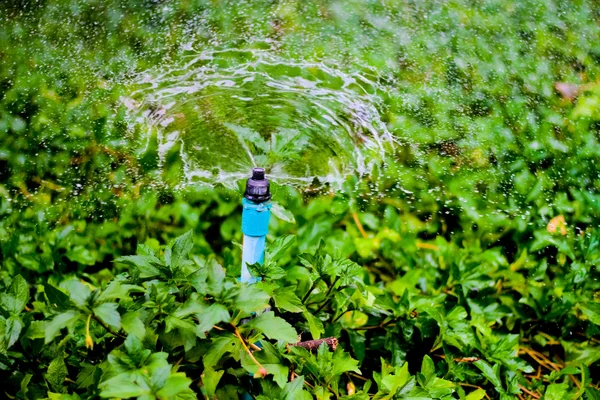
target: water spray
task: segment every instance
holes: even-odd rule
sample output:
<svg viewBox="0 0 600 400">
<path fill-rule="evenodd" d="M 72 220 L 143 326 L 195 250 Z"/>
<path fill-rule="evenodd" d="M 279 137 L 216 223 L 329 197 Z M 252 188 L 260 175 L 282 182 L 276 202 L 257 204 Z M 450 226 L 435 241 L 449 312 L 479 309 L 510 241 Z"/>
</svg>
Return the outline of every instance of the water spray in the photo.
<svg viewBox="0 0 600 400">
<path fill-rule="evenodd" d="M 254 283 L 260 279 L 251 275 L 247 265 L 262 264 L 264 260 L 265 247 L 270 217 L 270 210 L 272 205 L 270 201 L 271 197 L 269 181 L 265 177 L 265 170 L 262 168 L 254 168 L 251 176 L 247 181 L 243 201 L 242 224 L 243 240 L 242 263 L 240 282 Z"/>
</svg>

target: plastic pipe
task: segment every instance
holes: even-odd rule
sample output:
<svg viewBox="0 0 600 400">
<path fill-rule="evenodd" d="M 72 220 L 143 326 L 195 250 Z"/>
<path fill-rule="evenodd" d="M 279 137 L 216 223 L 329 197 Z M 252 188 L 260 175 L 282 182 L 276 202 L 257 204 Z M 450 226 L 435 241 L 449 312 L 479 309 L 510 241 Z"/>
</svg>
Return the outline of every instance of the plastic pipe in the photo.
<svg viewBox="0 0 600 400">
<path fill-rule="evenodd" d="M 271 202 L 270 201 L 271 197 L 269 181 L 265 177 L 265 170 L 262 168 L 253 168 L 252 175 L 247 181 L 243 201 L 242 225 L 243 239 L 242 264 L 240 282 L 254 283 L 260 279 L 252 276 L 247 266 L 257 263 L 262 264 L 264 261 L 264 257 L 266 238 L 270 217 Z"/>
</svg>

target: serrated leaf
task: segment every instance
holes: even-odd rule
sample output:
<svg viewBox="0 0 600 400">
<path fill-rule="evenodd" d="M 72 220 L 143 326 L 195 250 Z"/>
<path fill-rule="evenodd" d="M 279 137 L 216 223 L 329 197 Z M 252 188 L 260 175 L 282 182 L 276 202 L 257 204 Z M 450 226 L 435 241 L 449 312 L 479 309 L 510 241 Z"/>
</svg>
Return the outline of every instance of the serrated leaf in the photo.
<svg viewBox="0 0 600 400">
<path fill-rule="evenodd" d="M 262 342 L 262 350 L 254 353 L 254 356 L 259 363 L 267 370 L 267 373 L 273 375 L 273 379 L 279 386 L 283 388 L 288 380 L 289 368 L 282 364 L 282 358 L 277 348 L 268 342 Z M 241 352 L 241 362 L 243 367 L 252 375 L 256 374 L 259 368 L 246 352 Z"/>
<path fill-rule="evenodd" d="M 564 400 L 565 396 L 569 389 L 569 385 L 566 383 L 561 383 L 559 384 L 552 384 L 548 385 L 544 394 L 544 400 Z"/>
<path fill-rule="evenodd" d="M 131 312 L 124 314 L 121 318 L 121 324 L 124 331 L 128 334 L 134 335 L 138 337 L 139 339 L 143 339 L 146 333 L 146 327 L 142 321 L 139 317 L 137 312 Z"/>
<path fill-rule="evenodd" d="M 143 288 L 139 286 L 127 284 L 123 284 L 115 279 L 104 289 L 100 295 L 97 300 L 99 303 L 117 299 L 121 299 L 129 296 L 129 293 L 133 291 L 140 292 L 144 292 Z"/>
<path fill-rule="evenodd" d="M 431 358 L 427 355 L 425 355 L 423 359 L 420 373 L 421 372 L 425 378 L 426 382 L 429 382 L 435 375 L 435 367 L 433 362 Z"/>
<path fill-rule="evenodd" d="M 304 376 L 298 376 L 292 381 L 287 383 L 284 388 L 282 392 L 282 399 L 287 400 L 292 400 L 301 398 L 301 393 L 303 389 L 304 383 Z"/>
<path fill-rule="evenodd" d="M 261 332 L 270 339 L 281 340 L 290 343 L 295 343 L 298 339 L 298 335 L 295 329 L 290 324 L 280 317 L 276 317 L 272 311 L 269 311 L 252 320 L 247 324 L 242 326 L 244 330 L 256 329 Z"/>
<path fill-rule="evenodd" d="M 121 329 L 121 318 L 119 313 L 117 310 L 119 304 L 113 303 L 103 303 L 93 309 L 94 314 L 99 318 L 106 324 L 112 327 L 117 330 Z"/>
<path fill-rule="evenodd" d="M 149 391 L 141 387 L 137 384 L 130 373 L 122 373 L 110 379 L 99 384 L 99 388 L 101 389 L 100 396 L 108 398 L 128 398 L 141 396 Z"/>
<path fill-rule="evenodd" d="M 45 377 L 48 382 L 53 390 L 60 393 L 64 393 L 64 383 L 67 376 L 67 369 L 63 359 L 62 354 L 52 360 L 48 367 Z"/>
<path fill-rule="evenodd" d="M 34 375 L 30 374 L 26 374 L 21 381 L 20 386 L 20 395 L 26 400 L 28 400 L 28 389 L 29 383 Z"/>
<path fill-rule="evenodd" d="M 168 377 L 164 383 L 162 387 L 156 394 L 159 399 L 166 398 L 164 399 L 174 398 L 184 392 L 189 392 L 189 387 L 192 381 L 183 373 L 171 373 Z"/>
<path fill-rule="evenodd" d="M 480 388 L 481 389 L 477 389 L 474 391 L 469 393 L 465 398 L 465 400 L 479 400 L 483 399 L 486 395 L 487 394 L 485 390 Z"/>
<path fill-rule="evenodd" d="M 296 313 L 304 311 L 304 308 L 300 298 L 289 288 L 279 288 L 273 292 L 273 298 L 275 302 L 276 307 L 287 311 Z"/>
<path fill-rule="evenodd" d="M 295 217 L 294 217 L 293 213 L 286 209 L 278 203 L 277 202 L 273 202 L 272 204 L 271 211 L 274 216 L 286 222 L 294 224 L 296 223 Z"/>
<path fill-rule="evenodd" d="M 7 342 L 7 348 L 9 348 L 16 343 L 23 327 L 23 323 L 20 317 L 12 315 L 6 320 L 5 330 L 5 334 Z"/>
<path fill-rule="evenodd" d="M 57 288 L 45 282 L 44 287 L 44 291 L 49 302 L 52 306 L 60 310 L 64 310 L 73 307 L 73 304 L 70 299 L 69 296 Z"/>
<path fill-rule="evenodd" d="M 309 312 L 304 310 L 303 315 L 307 320 L 309 327 L 309 329 L 313 339 L 316 340 L 320 339 L 322 334 L 324 333 L 324 327 L 322 321 L 320 320 Z"/>
<path fill-rule="evenodd" d="M 596 302 L 587 302 L 585 303 L 579 303 L 577 306 L 581 311 L 590 321 L 596 325 L 600 325 L 600 303 Z"/>
<path fill-rule="evenodd" d="M 502 389 L 502 384 L 499 375 L 499 365 L 497 364 L 493 367 L 489 365 L 486 361 L 482 360 L 475 361 L 474 365 L 478 367 L 481 371 L 484 377 L 490 381 L 497 389 Z"/>
<path fill-rule="evenodd" d="M 30 339 L 40 339 L 45 337 L 45 333 L 47 328 L 48 321 L 32 321 L 29 326 L 26 332 L 26 337 Z"/>
<path fill-rule="evenodd" d="M 76 383 L 77 383 L 79 389 L 84 389 L 94 384 L 95 380 L 96 371 L 97 371 L 99 367 L 92 365 L 86 365 L 79 373 L 77 377 Z"/>
<path fill-rule="evenodd" d="M 16 275 L 5 292 L 0 294 L 0 306 L 11 314 L 20 314 L 29 299 L 29 287 L 27 283 L 21 275 Z"/>
<path fill-rule="evenodd" d="M 294 246 L 296 242 L 296 236 L 292 235 L 287 235 L 276 238 L 274 242 L 267 247 L 266 253 L 267 259 L 275 262 L 288 253 L 290 248 Z"/>
<path fill-rule="evenodd" d="M 206 332 L 211 330 L 213 326 L 223 322 L 229 322 L 231 318 L 230 314 L 226 307 L 218 303 L 214 303 L 207 307 L 200 313 L 197 316 L 198 320 L 198 324 L 195 330 L 197 335 L 200 337 L 204 337 Z"/>
<path fill-rule="evenodd" d="M 68 327 L 71 329 L 81 315 L 79 311 L 71 310 L 58 315 L 47 324 L 45 335 L 45 343 L 47 344 L 51 342 L 58 334 L 62 328 Z"/>
<path fill-rule="evenodd" d="M 215 392 L 219 382 L 223 375 L 225 371 L 221 370 L 217 371 L 209 367 L 210 368 L 205 368 L 202 374 L 202 382 L 208 398 L 213 399 L 215 396 Z"/>
<path fill-rule="evenodd" d="M 203 359 L 204 366 L 207 368 L 211 368 L 215 366 L 224 355 L 229 352 L 236 352 L 238 349 L 236 345 L 236 340 L 237 340 L 234 336 L 229 334 L 225 336 L 220 336 L 212 339 L 212 344 L 207 352 L 204 354 Z"/>
<path fill-rule="evenodd" d="M 261 290 L 250 284 L 244 284 L 241 289 L 233 304 L 233 308 L 241 311 L 246 315 L 263 310 L 267 307 L 270 297 L 268 294 Z"/>
<path fill-rule="evenodd" d="M 192 230 L 189 230 L 184 234 L 176 239 L 174 243 L 172 248 L 171 261 L 171 266 L 176 267 L 180 265 L 182 261 L 189 259 L 189 254 L 193 247 L 193 239 Z"/>
<path fill-rule="evenodd" d="M 70 298 L 77 306 L 82 307 L 86 306 L 92 292 L 88 286 L 82 282 L 74 279 L 70 279 L 62 282 L 61 287 L 65 289 L 68 294 Z"/>
<path fill-rule="evenodd" d="M 139 273 L 140 278 L 144 279 L 156 277 L 160 275 L 161 273 L 160 267 L 161 263 L 157 257 L 151 256 L 137 255 L 132 256 L 123 256 L 116 259 L 115 262 L 122 263 L 134 267 Z"/>
<path fill-rule="evenodd" d="M 360 373 L 360 370 L 358 368 L 358 361 L 354 359 L 346 352 L 340 347 L 337 347 L 333 355 L 332 360 L 332 366 L 333 364 L 332 373 L 334 375 L 341 375 L 342 373 L 351 371 L 353 372 Z M 323 348 L 327 348 L 327 345 L 322 344 Z M 328 347 L 325 351 L 329 351 Z"/>
</svg>

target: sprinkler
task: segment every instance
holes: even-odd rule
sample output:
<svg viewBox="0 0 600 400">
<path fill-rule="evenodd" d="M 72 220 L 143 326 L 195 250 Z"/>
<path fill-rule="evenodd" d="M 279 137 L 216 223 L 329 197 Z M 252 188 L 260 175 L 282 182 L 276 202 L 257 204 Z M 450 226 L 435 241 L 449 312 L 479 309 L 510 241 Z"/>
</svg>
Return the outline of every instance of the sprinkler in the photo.
<svg viewBox="0 0 600 400">
<path fill-rule="evenodd" d="M 248 266 L 257 263 L 262 264 L 264 261 L 265 246 L 270 217 L 270 210 L 272 205 L 270 201 L 271 197 L 269 182 L 265 177 L 265 172 L 264 168 L 254 168 L 251 176 L 247 181 L 243 201 L 242 225 L 243 239 L 242 264 L 240 282 L 254 283 L 260 279 L 251 275 Z"/>
</svg>

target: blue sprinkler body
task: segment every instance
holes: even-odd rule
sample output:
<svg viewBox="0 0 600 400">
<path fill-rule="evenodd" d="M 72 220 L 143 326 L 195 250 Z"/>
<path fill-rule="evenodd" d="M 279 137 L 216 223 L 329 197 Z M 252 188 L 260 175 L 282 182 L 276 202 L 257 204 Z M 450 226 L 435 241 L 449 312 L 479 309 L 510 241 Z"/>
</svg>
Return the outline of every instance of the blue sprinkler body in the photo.
<svg viewBox="0 0 600 400">
<path fill-rule="evenodd" d="M 265 247 L 270 217 L 270 210 L 272 205 L 270 201 L 271 197 L 269 183 L 265 176 L 265 172 L 263 168 L 253 168 L 252 177 L 248 179 L 244 196 L 242 203 L 243 207 L 242 220 L 243 243 L 242 264 L 240 282 L 254 283 L 260 279 L 251 275 L 247 265 L 251 265 L 257 263 L 262 264 L 264 260 Z"/>
</svg>

